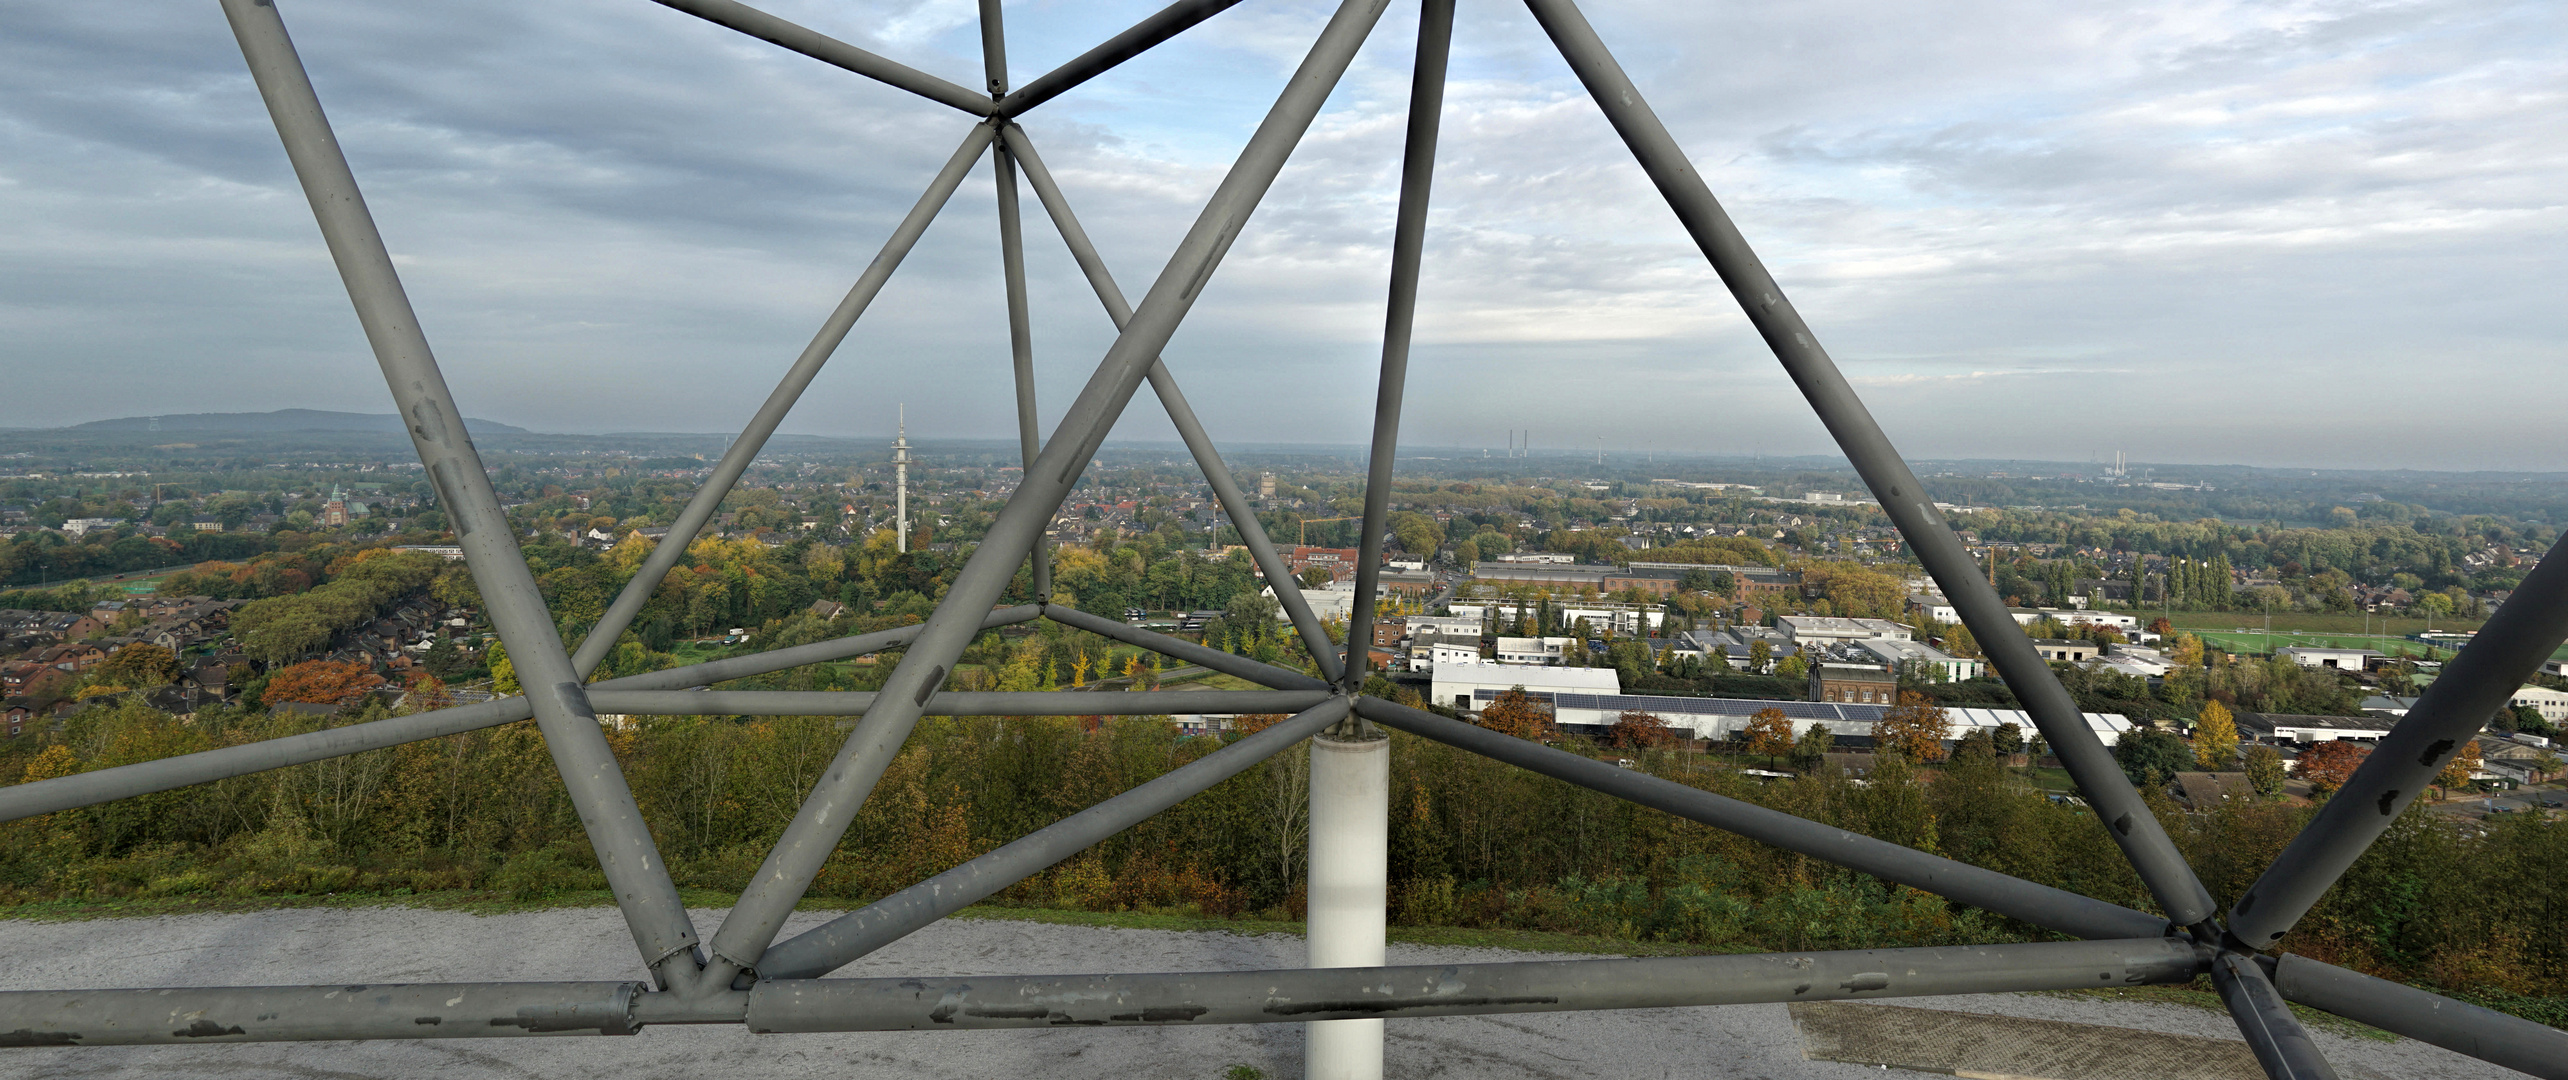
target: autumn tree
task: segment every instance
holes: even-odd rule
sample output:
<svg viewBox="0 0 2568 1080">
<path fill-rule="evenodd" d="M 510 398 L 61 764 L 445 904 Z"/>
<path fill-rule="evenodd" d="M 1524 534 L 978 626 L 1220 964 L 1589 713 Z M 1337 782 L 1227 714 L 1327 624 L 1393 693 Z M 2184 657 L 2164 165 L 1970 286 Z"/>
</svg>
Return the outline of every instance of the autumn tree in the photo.
<svg viewBox="0 0 2568 1080">
<path fill-rule="evenodd" d="M 164 685 L 176 681 L 180 670 L 172 652 L 163 646 L 139 642 L 118 650 L 98 666 L 95 673 L 100 680 L 131 687 L 147 687 Z"/>
<path fill-rule="evenodd" d="M 1553 720 L 1551 712 L 1530 699 L 1520 686 L 1505 692 L 1479 712 L 1477 722 L 1480 726 L 1522 739 L 1541 741 L 1553 733 Z"/>
<path fill-rule="evenodd" d="M 1233 717 L 1231 730 L 1238 735 L 1245 736 L 1254 734 L 1289 718 L 1288 714 L 1245 714 Z"/>
<path fill-rule="evenodd" d="M 412 677 L 407 686 L 407 708 L 414 712 L 423 712 L 452 707 L 454 700 L 445 683 L 432 673 L 422 672 Z"/>
<path fill-rule="evenodd" d="M 1780 754 L 1790 753 L 1794 746 L 1793 728 L 1787 716 L 1779 709 L 1768 707 L 1753 714 L 1745 731 L 1749 752 L 1772 758 Z"/>
<path fill-rule="evenodd" d="M 2435 783 L 2443 789 L 2443 797 L 2449 798 L 2450 789 L 2468 787 L 2482 763 L 2482 755 L 2476 740 L 2464 741 L 2449 763 L 2438 773 Z"/>
<path fill-rule="evenodd" d="M 1951 723 L 1947 712 L 1931 698 L 1917 691 L 1900 691 L 1898 704 L 1885 712 L 1881 720 L 1875 724 L 1873 735 L 1877 749 L 1897 754 L 1912 762 L 1934 761 L 1944 757 L 1943 741 L 1950 733 Z"/>
<path fill-rule="evenodd" d="M 1613 747 L 1631 749 L 1660 749 L 1673 743 L 1677 735 L 1663 719 L 1646 711 L 1631 710 L 1622 712 L 1609 730 L 1609 742 Z"/>
<path fill-rule="evenodd" d="M 2294 764 L 2293 770 L 2296 775 L 2310 784 L 2314 794 L 2328 794 L 2343 786 L 2371 751 L 2371 746 L 2348 741 L 2336 740 L 2319 743 L 2303 754 Z"/>
<path fill-rule="evenodd" d="M 2232 713 L 2218 700 L 2205 702 L 2199 713 L 2193 735 L 2193 747 L 2197 762 L 2207 771 L 2220 771 L 2226 769 L 2235 761 L 2240 740 Z"/>
<path fill-rule="evenodd" d="M 340 705 L 353 703 L 367 693 L 385 685 L 385 681 L 363 664 L 353 661 L 314 660 L 284 668 L 272 676 L 263 695 L 264 702 L 271 705 L 287 702 Z"/>
</svg>

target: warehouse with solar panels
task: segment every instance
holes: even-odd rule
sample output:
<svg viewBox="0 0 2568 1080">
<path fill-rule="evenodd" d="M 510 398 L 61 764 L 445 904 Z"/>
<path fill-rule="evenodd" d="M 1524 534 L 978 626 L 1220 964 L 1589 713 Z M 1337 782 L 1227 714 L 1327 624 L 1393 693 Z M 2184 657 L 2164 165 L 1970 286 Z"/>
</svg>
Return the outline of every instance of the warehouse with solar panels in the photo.
<svg viewBox="0 0 2568 1080">
<path fill-rule="evenodd" d="M 1815 724 L 1825 725 L 1837 739 L 1867 738 L 1890 705 L 1560 692 L 1550 695 L 1557 722 L 1565 733 L 1602 736 L 1624 711 L 1648 712 L 1695 739 L 1724 740 L 1740 738 L 1755 713 L 1768 708 L 1780 710 L 1792 723 L 1795 739 Z M 2011 723 L 2029 738 L 2037 731 L 2027 714 L 2019 710 L 1949 706 L 1944 709 L 1951 722 L 1950 739 L 1959 739 L 1975 729 L 1991 730 Z M 2113 713 L 2083 713 L 2086 723 L 2109 746 L 2134 725 L 2125 715 Z M 1473 709 L 1484 707 L 1505 689 L 1474 690 Z"/>
</svg>

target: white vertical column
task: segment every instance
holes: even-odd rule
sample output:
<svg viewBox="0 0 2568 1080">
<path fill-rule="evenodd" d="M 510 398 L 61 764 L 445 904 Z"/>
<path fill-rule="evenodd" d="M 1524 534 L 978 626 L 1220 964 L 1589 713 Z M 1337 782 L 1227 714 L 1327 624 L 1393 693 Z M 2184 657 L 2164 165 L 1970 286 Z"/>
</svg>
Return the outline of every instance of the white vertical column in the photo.
<svg viewBox="0 0 2568 1080">
<path fill-rule="evenodd" d="M 1362 724 L 1370 738 L 1347 742 L 1333 737 L 1353 721 L 1311 741 L 1308 900 L 1308 967 L 1382 967 L 1386 960 L 1389 741 Z M 1306 1023 L 1306 1080 L 1378 1080 L 1383 1074 L 1384 1020 L 1350 1019 Z"/>
</svg>

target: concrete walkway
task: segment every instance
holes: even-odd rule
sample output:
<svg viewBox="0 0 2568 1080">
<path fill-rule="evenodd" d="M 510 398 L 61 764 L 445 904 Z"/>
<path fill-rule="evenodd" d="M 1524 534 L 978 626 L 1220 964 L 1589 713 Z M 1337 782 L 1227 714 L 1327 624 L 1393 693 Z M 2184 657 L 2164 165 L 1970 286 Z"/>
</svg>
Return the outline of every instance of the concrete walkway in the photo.
<svg viewBox="0 0 2568 1080">
<path fill-rule="evenodd" d="M 656 1028 L 632 1038 L 582 1037 L 0 1051 L 0 1077 L 87 1078 L 533 1078 L 1073 1078 L 1213 1080 L 1232 1064 L 1251 1064 L 1275 1080 L 1300 1077 L 1302 1032 L 1297 1024 L 1228 1027 L 753 1036 L 738 1028 Z M 613 909 L 571 909 L 489 916 L 389 908 L 286 911 L 60 923 L 0 922 L 0 986 L 16 989 L 554 979 L 640 979 L 630 940 Z M 1804 1058 L 1802 1038 L 1782 1004 L 1615 1012 L 1402 1019 L 1389 1024 L 1389 1073 L 1400 1078 L 1752 1078 L 1832 1080 L 1922 1074 Z M 1298 966 L 1303 950 L 1298 938 L 1084 928 L 995 920 L 956 920 L 937 925 L 838 974 L 851 975 L 1143 972 Z M 1896 1000 L 1899 1005 L 2085 1023 L 2234 1040 L 2226 1015 L 2190 1008 L 2035 995 Z M 2415 1042 L 2388 1044 L 2320 1034 L 2321 1043 L 2346 1078 L 2516 1078 L 2521 1075 Z M 1520 952 L 1393 945 L 1392 964 L 1526 960 Z M 696 912 L 697 927 L 709 937 L 721 913 Z M 786 931 L 790 935 L 827 917 L 805 912 Z"/>
</svg>

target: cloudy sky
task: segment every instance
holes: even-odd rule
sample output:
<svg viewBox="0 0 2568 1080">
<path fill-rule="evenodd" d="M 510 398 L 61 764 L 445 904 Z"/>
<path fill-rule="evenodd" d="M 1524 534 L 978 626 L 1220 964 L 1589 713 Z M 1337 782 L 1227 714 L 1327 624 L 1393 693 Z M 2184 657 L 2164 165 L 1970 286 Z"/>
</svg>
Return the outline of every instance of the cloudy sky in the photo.
<svg viewBox="0 0 2568 1080">
<path fill-rule="evenodd" d="M 2568 6 L 2537 0 L 2176 0 L 2140 6 L 2006 1 L 1716 4 L 1589 0 L 1590 16 L 1899 443 L 1911 455 L 2371 467 L 2567 469 Z M 469 413 L 549 431 L 737 430 L 969 127 L 966 116 L 641 0 L 279 0 L 450 378 Z M 0 426 L 45 426 L 120 415 L 306 407 L 388 412 L 388 401 L 291 173 L 213 0 L 0 4 Z M 1540 447 L 1723 453 L 1824 451 L 1826 437 L 1521 6 L 1462 3 L 1405 431 L 1409 443 L 1492 447 L 1526 427 Z M 1223 441 L 1360 442 L 1368 429 L 1416 5 L 1397 1 L 1167 353 L 1173 370 Z M 1032 114 L 1024 121 L 1129 294 L 1139 297 L 1330 10 L 1310 0 L 1252 0 Z M 887 433 L 896 402 L 928 436 L 1008 435 L 1013 419 L 990 170 L 965 184 L 786 425 L 813 434 Z M 773 12 L 969 86 L 980 82 L 971 0 L 770 0 Z M 1030 197 L 1028 247 L 1046 427 L 1104 353 L 1111 327 Z M 1150 12 L 1150 0 L 1028 0 L 1008 4 L 1012 77 L 1021 84 Z M 1145 392 L 1117 435 L 1169 437 Z"/>
</svg>

